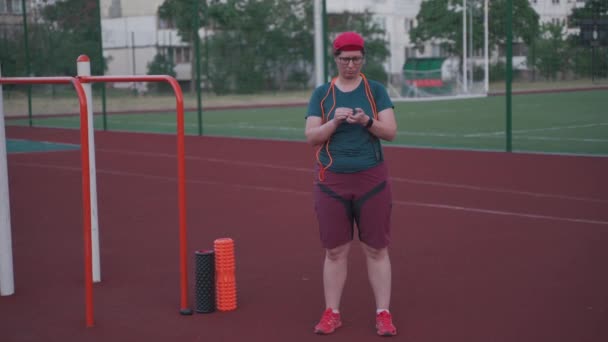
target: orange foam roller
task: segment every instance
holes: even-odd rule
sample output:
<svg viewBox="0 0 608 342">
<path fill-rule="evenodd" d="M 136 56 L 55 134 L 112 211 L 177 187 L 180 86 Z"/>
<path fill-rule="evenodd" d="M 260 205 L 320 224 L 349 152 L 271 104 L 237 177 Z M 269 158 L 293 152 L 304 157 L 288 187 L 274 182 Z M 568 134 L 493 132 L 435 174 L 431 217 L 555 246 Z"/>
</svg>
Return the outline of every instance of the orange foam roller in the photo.
<svg viewBox="0 0 608 342">
<path fill-rule="evenodd" d="M 234 241 L 230 238 L 221 238 L 214 241 L 215 259 L 216 283 L 216 308 L 220 311 L 229 311 L 237 309 L 237 294 L 236 289 L 235 266 Z"/>
</svg>

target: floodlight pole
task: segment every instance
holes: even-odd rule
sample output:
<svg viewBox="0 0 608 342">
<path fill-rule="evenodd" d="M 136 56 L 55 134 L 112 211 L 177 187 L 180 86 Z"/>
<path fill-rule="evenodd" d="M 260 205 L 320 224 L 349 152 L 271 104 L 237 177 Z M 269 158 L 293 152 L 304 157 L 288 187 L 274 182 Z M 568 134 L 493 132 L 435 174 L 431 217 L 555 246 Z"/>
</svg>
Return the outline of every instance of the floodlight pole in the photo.
<svg viewBox="0 0 608 342">
<path fill-rule="evenodd" d="M 512 0 L 507 0 L 506 12 L 507 10 L 506 22 L 506 92 L 506 152 L 512 152 L 512 54 L 513 56 L 512 49 L 512 20 L 513 5 Z"/>
<path fill-rule="evenodd" d="M 322 0 L 314 0 L 314 44 L 315 66 L 315 86 L 319 86 L 325 83 L 325 68 L 323 54 L 324 53 L 323 48 L 323 19 Z"/>
<path fill-rule="evenodd" d="M 474 84 L 473 72 L 474 70 L 474 62 L 473 64 L 474 57 L 474 53 L 473 36 L 474 32 L 473 27 L 473 12 L 476 4 L 475 3 L 471 3 L 469 7 L 469 21 L 468 25 L 469 29 L 469 38 L 468 36 L 469 42 L 468 48 L 469 56 L 469 61 L 470 65 L 468 70 L 469 74 L 469 78 L 471 85 L 472 88 Z"/>
<path fill-rule="evenodd" d="M 323 59 L 324 81 L 325 82 L 329 81 L 327 52 L 328 50 L 328 28 L 327 11 L 326 0 L 322 0 L 322 27 L 323 49 L 323 55 L 322 53 Z"/>
<path fill-rule="evenodd" d="M 486 94 L 489 93 L 489 5 L 488 0 L 484 0 L 484 89 Z"/>
<path fill-rule="evenodd" d="M 463 61 L 463 89 L 464 93 L 468 93 L 468 84 L 467 80 L 468 76 L 467 77 L 468 72 L 467 63 L 468 63 L 467 56 L 467 12 L 466 14 L 467 8 L 467 0 L 463 0 L 463 9 L 462 13 L 463 27 L 463 33 L 462 37 L 463 47 L 462 55 Z"/>
</svg>

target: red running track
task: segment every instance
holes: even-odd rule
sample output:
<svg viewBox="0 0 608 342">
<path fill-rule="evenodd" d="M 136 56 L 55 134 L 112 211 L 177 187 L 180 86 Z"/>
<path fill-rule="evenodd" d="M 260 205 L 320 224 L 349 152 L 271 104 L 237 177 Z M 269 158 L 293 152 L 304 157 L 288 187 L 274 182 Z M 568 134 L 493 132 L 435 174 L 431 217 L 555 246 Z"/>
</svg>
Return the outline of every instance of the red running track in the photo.
<svg viewBox="0 0 608 342">
<path fill-rule="evenodd" d="M 192 282 L 194 250 L 210 248 L 215 238 L 230 237 L 235 240 L 239 308 L 233 312 L 179 316 L 178 223 L 174 135 L 96 132 L 102 282 L 94 288 L 96 327 L 85 329 L 83 292 L 80 161 L 79 151 L 15 154 L 8 157 L 16 289 L 14 296 L 0 297 L 0 340 L 13 342 L 32 341 L 307 341 L 320 338 L 311 332 L 323 308 L 321 272 L 323 252 L 319 244 L 311 197 L 313 152 L 305 143 L 188 136 L 186 140 L 187 216 Z M 394 291 L 391 310 L 403 341 L 503 342 L 598 342 L 608 340 L 608 274 L 605 270 L 608 257 L 608 158 L 603 158 L 401 148 L 386 148 L 386 157 L 392 176 L 394 200 L 392 259 Z M 332 341 L 376 341 L 373 326 L 374 305 L 361 251 L 356 248 L 351 251 L 350 268 L 342 305 L 344 326 L 331 337 Z M 7 127 L 7 137 L 78 144 L 77 130 Z M 190 284 L 190 300 L 194 306 L 194 284 Z"/>
</svg>

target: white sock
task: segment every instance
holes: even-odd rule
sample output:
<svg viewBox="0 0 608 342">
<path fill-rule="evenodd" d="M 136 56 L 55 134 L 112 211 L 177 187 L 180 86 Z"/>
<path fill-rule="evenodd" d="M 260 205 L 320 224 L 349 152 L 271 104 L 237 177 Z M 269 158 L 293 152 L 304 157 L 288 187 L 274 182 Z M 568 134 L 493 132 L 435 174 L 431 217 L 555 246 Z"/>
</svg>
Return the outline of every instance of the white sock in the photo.
<svg viewBox="0 0 608 342">
<path fill-rule="evenodd" d="M 376 312 L 377 315 L 384 311 L 387 311 L 385 312 L 389 313 L 391 312 L 387 309 L 377 309 Z"/>
</svg>

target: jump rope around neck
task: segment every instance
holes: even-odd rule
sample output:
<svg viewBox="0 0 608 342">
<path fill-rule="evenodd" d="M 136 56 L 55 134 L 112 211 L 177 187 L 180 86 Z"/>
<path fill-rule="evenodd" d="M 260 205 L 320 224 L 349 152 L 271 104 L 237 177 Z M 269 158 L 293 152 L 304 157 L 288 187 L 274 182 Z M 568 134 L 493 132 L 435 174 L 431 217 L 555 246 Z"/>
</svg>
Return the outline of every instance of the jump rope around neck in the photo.
<svg viewBox="0 0 608 342">
<path fill-rule="evenodd" d="M 320 182 L 325 181 L 325 172 L 333 163 L 333 159 L 329 150 L 329 146 L 331 138 L 331 135 L 327 141 L 320 145 L 316 152 L 316 159 L 320 168 L 318 176 Z M 331 82 L 327 92 L 321 101 L 320 104 L 322 116 L 322 124 L 327 122 L 329 116 L 336 106 L 335 83 L 339 77 L 334 77 Z M 366 95 L 372 109 L 374 120 L 378 120 L 378 114 L 374 98 L 368 81 L 364 74 L 360 73 L 363 81 Z M 332 96 L 333 102 L 334 103 L 326 115 L 323 104 L 331 92 Z M 320 159 L 320 153 L 324 147 L 329 159 L 328 164 L 324 166 Z"/>
</svg>

